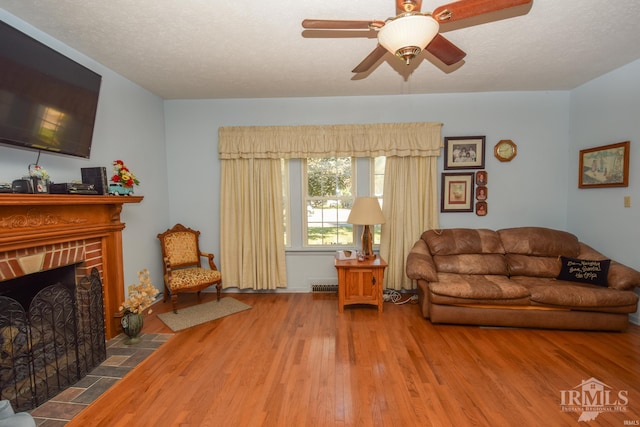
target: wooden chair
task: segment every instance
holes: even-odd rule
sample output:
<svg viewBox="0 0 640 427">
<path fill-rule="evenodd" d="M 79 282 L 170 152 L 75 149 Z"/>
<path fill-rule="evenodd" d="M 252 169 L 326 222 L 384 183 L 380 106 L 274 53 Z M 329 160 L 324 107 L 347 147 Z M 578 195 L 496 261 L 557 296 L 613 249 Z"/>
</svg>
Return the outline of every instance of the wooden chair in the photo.
<svg viewBox="0 0 640 427">
<path fill-rule="evenodd" d="M 214 254 L 201 252 L 199 248 L 199 238 L 200 232 L 186 227 L 181 224 L 177 224 L 172 228 L 156 236 L 160 239 L 163 261 L 165 290 L 164 301 L 171 295 L 173 311 L 177 313 L 176 307 L 178 294 L 190 292 L 198 294 L 198 303 L 200 300 L 200 292 L 204 289 L 215 284 L 217 292 L 217 301 L 220 299 L 222 277 L 213 260 Z M 201 264 L 201 258 L 208 258 L 209 268 L 203 268 Z"/>
</svg>

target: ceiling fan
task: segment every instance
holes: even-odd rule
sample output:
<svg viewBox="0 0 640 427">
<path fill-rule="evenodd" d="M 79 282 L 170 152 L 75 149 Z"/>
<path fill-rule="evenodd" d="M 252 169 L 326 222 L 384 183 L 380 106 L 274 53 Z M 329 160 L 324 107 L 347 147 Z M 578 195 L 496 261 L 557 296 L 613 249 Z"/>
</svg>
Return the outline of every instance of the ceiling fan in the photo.
<svg viewBox="0 0 640 427">
<path fill-rule="evenodd" d="M 378 45 L 363 61 L 354 68 L 352 72 L 359 73 L 367 71 L 388 51 L 401 59 L 408 65 L 421 51 L 425 49 L 445 64 L 452 65 L 461 61 L 467 54 L 439 33 L 439 24 L 452 22 L 482 15 L 530 3 L 533 0 L 462 0 L 440 6 L 430 12 L 421 12 L 422 0 L 395 0 L 398 15 L 384 20 L 332 20 L 306 19 L 301 22 L 304 29 L 331 30 L 360 30 L 365 29 L 377 31 Z"/>
</svg>

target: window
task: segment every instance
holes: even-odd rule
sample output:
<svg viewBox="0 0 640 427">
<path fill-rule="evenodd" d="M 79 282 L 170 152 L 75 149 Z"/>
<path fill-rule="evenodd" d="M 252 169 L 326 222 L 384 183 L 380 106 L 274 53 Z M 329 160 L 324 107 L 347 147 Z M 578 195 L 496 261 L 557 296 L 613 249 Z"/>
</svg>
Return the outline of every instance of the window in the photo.
<svg viewBox="0 0 640 427">
<path fill-rule="evenodd" d="M 304 161 L 303 197 L 306 214 L 305 229 L 303 233 L 304 239 L 304 246 L 354 246 L 353 226 L 346 222 L 352 205 L 355 193 L 355 160 L 349 157 L 332 158 L 309 158 Z"/>
</svg>

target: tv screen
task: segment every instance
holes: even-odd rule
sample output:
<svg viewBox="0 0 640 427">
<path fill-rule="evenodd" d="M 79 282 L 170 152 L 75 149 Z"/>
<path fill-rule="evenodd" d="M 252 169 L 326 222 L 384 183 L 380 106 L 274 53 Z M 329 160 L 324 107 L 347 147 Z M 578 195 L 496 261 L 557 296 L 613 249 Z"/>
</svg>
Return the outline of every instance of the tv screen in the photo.
<svg viewBox="0 0 640 427">
<path fill-rule="evenodd" d="M 31 149 L 54 152 L 89 159 L 101 80 L 101 76 L 1 21 L 0 22 L 0 143 Z"/>
</svg>

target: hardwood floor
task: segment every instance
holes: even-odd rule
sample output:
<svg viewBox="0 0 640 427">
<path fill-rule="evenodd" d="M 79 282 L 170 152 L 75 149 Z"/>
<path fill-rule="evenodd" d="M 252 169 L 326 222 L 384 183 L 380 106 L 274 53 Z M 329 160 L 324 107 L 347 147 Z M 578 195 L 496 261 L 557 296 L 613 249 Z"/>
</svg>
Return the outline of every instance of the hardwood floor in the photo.
<svg viewBox="0 0 640 427">
<path fill-rule="evenodd" d="M 372 307 L 349 307 L 340 315 L 335 294 L 226 294 L 253 306 L 250 310 L 179 332 L 134 370 L 70 422 L 68 426 L 432 426 L 560 426 L 637 425 L 640 420 L 640 327 L 632 325 L 625 333 L 578 332 L 434 325 L 420 316 L 418 305 L 385 303 L 383 314 Z M 620 392 L 627 400 L 625 412 L 604 412 L 588 423 L 577 422 L 582 412 L 563 412 L 561 399 L 592 377 L 610 386 L 611 404 Z M 154 314 L 170 310 L 170 304 L 155 304 L 155 313 L 145 318 L 145 333 L 170 332 Z M 195 304 L 195 297 L 181 296 L 180 305 Z"/>
</svg>

